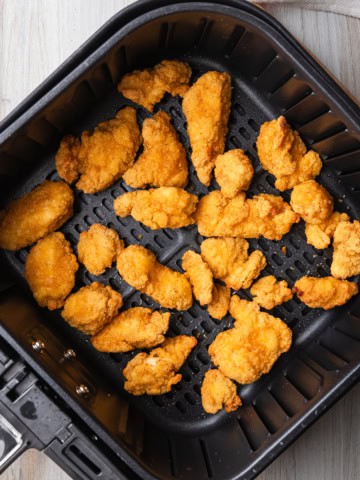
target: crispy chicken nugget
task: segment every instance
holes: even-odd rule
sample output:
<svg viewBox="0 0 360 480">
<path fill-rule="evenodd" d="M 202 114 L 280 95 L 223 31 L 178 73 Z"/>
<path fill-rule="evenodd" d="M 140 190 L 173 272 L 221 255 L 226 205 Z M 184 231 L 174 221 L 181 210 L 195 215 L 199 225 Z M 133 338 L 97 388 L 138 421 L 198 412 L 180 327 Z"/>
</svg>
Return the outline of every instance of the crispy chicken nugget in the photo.
<svg viewBox="0 0 360 480">
<path fill-rule="evenodd" d="M 326 189 L 314 180 L 309 180 L 294 187 L 293 191 L 292 191 L 290 203 L 293 210 L 301 216 L 305 222 L 312 224 L 320 224 L 329 218 L 333 212 L 333 199 Z"/>
<path fill-rule="evenodd" d="M 73 183 L 80 176 L 76 185 L 78 189 L 86 193 L 94 193 L 106 189 L 122 176 L 128 168 L 132 165 L 141 142 L 141 136 L 136 117 L 136 110 L 131 107 L 126 107 L 117 112 L 115 118 L 98 124 L 92 133 L 88 131 L 83 132 L 80 139 L 70 135 L 63 138 L 56 156 L 56 166 L 59 176 L 69 183 Z"/>
<path fill-rule="evenodd" d="M 65 298 L 69 295 L 75 284 L 75 274 L 78 269 L 78 264 L 74 255 L 70 244 L 61 232 L 55 232 L 40 240 L 36 245 L 32 247 L 26 260 L 25 273 L 25 277 L 38 304 L 51 310 L 59 308 L 64 305 Z"/>
<path fill-rule="evenodd" d="M 259 379 L 263 374 L 268 373 L 281 354 L 289 350 L 292 339 L 292 333 L 285 323 L 279 319 L 261 311 L 258 305 L 254 302 L 239 299 L 236 295 L 231 298 L 230 307 L 230 313 L 235 319 L 235 328 L 220 333 L 209 347 L 209 353 L 212 361 L 224 375 L 240 383 L 245 384 L 251 383 Z"/>
<path fill-rule="evenodd" d="M 284 280 L 278 281 L 273 275 L 269 275 L 261 278 L 255 283 L 252 286 L 250 290 L 251 295 L 255 298 L 252 299 L 261 306 L 260 307 L 270 310 L 274 308 L 274 307 L 290 300 L 293 296 L 292 290 L 288 286 L 287 282 Z"/>
<path fill-rule="evenodd" d="M 191 250 L 187 250 L 182 257 L 182 266 L 185 272 L 186 277 L 189 279 L 193 289 L 194 296 L 202 306 L 211 303 L 213 295 L 214 282 L 212 273 L 209 267 L 199 254 Z"/>
<path fill-rule="evenodd" d="M 97 282 L 91 284 L 83 287 L 68 297 L 65 302 L 61 315 L 70 325 L 87 334 L 94 335 L 113 319 L 123 304 L 123 300 L 121 294 L 115 291 L 110 287 Z"/>
<path fill-rule="evenodd" d="M 191 158 L 196 170 L 199 180 L 207 186 L 210 184 L 212 171 L 215 166 L 216 157 L 224 152 L 226 135 L 228 131 L 228 124 L 231 102 L 231 78 L 229 74 L 210 71 L 200 77 L 190 88 L 184 96 L 183 103 L 183 110 L 187 120 L 188 126 L 188 133 L 192 150 Z"/>
<path fill-rule="evenodd" d="M 150 354 L 145 353 L 141 353 L 135 356 L 127 365 L 123 371 L 124 376 L 126 380 L 124 387 L 130 393 L 134 395 L 141 395 L 145 394 L 152 395 L 157 395 L 169 392 L 173 386 L 181 381 L 182 375 L 177 373 L 198 341 L 194 337 L 181 335 L 176 337 L 167 339 L 161 346 L 151 351 Z"/>
<path fill-rule="evenodd" d="M 231 290 L 225 286 L 214 284 L 212 295 L 212 301 L 208 305 L 208 312 L 211 317 L 217 320 L 222 320 L 227 314 L 229 309 Z"/>
<path fill-rule="evenodd" d="M 148 190 L 139 190 L 126 193 L 115 199 L 114 204 L 114 209 L 117 216 L 124 217 L 131 215 L 136 220 L 142 223 L 152 229 L 169 228 L 181 228 L 195 223 L 194 217 L 198 201 L 198 197 L 180 188 L 172 187 L 162 187 Z"/>
<path fill-rule="evenodd" d="M 73 193 L 70 187 L 63 182 L 58 182 L 46 181 L 28 193 L 10 203 L 0 217 L 0 248 L 11 250 L 17 250 L 27 246 L 59 228 L 72 216 L 74 199 Z"/>
<path fill-rule="evenodd" d="M 88 230 L 81 233 L 79 237 L 78 248 L 78 258 L 81 263 L 85 265 L 86 269 L 93 275 L 100 275 L 115 262 L 117 257 L 124 248 L 124 242 L 120 239 L 118 234 L 115 230 L 106 227 L 100 224 L 93 224 Z"/>
<path fill-rule="evenodd" d="M 232 199 L 226 199 L 220 191 L 213 191 L 201 199 L 198 204 L 195 217 L 199 232 L 202 236 L 227 237 L 256 238 L 262 236 L 271 240 L 280 240 L 284 235 L 290 231 L 292 225 L 300 220 L 299 216 L 289 206 L 280 196 L 265 194 L 256 195 L 251 199 L 246 199 L 245 194 L 241 193 Z"/>
<path fill-rule="evenodd" d="M 223 408 L 229 413 L 236 410 L 242 403 L 240 398 L 237 394 L 236 385 L 220 371 L 215 369 L 213 369 L 206 372 L 204 378 L 201 388 L 201 392 L 202 404 L 205 411 L 210 414 L 214 414 Z"/>
<path fill-rule="evenodd" d="M 124 181 L 130 186 L 134 188 L 143 188 L 149 185 L 157 187 L 167 186 L 170 187 L 185 187 L 188 179 L 188 167 L 185 148 L 181 143 L 174 128 L 171 123 L 169 115 L 162 111 L 158 111 L 153 117 L 144 120 L 142 130 L 144 150 L 134 165 L 127 170 L 123 176 Z"/>
<path fill-rule="evenodd" d="M 192 71 L 189 65 L 183 62 L 175 60 L 164 60 L 152 68 L 140 71 L 136 70 L 124 76 L 118 85 L 118 91 L 127 98 L 140 105 L 152 112 L 156 103 L 160 102 L 166 92 L 174 96 L 178 95 L 183 96 L 189 87 L 189 83 Z"/>
<path fill-rule="evenodd" d="M 318 249 L 323 249 L 327 248 L 330 244 L 333 237 L 336 229 L 340 222 L 348 221 L 350 218 L 346 213 L 342 213 L 334 211 L 329 218 L 318 224 L 314 224 L 308 223 L 305 224 L 305 231 L 307 242 L 308 243 Z"/>
<path fill-rule="evenodd" d="M 117 269 L 124 280 L 133 287 L 151 297 L 162 306 L 166 308 L 171 308 L 179 310 L 186 310 L 191 307 L 193 302 L 191 285 L 187 278 L 183 275 L 163 265 L 158 262 L 155 255 L 144 247 L 137 245 L 130 245 L 118 256 L 117 265 Z"/>
<path fill-rule="evenodd" d="M 318 153 L 311 151 L 306 153 L 306 148 L 297 131 L 292 130 L 282 115 L 278 118 L 264 123 L 261 127 L 257 142 L 258 155 L 264 169 L 268 171 L 276 177 L 275 187 L 282 191 L 292 188 L 298 184 L 315 178 L 320 172 L 322 167 L 322 163 Z"/>
<path fill-rule="evenodd" d="M 91 338 L 91 342 L 96 349 L 103 352 L 113 352 L 120 353 L 129 351 L 140 348 L 152 348 L 162 343 L 165 339 L 164 335 L 169 327 L 170 313 L 165 313 L 141 307 L 135 307 L 122 312 L 111 320 L 102 330 Z"/>
<path fill-rule="evenodd" d="M 203 241 L 201 245 L 201 255 L 210 268 L 214 277 L 224 281 L 227 287 L 237 290 L 241 288 L 249 288 L 255 278 L 257 278 L 262 270 L 266 265 L 266 259 L 261 251 L 256 250 L 249 255 L 248 252 L 249 245 L 246 240 L 239 238 L 234 238 L 226 237 L 224 238 L 210 238 Z"/>
<path fill-rule="evenodd" d="M 321 308 L 325 310 L 328 310 L 346 303 L 350 298 L 358 293 L 358 287 L 356 283 L 338 279 L 330 276 L 319 278 L 307 276 L 304 276 L 295 283 L 293 290 L 297 295 L 301 301 L 311 308 Z"/>
<path fill-rule="evenodd" d="M 215 168 L 215 178 L 221 189 L 222 194 L 227 198 L 232 198 L 239 194 L 242 191 L 246 191 L 249 187 L 254 174 L 254 170 L 251 161 L 242 149 L 234 149 L 216 157 Z"/>
<path fill-rule="evenodd" d="M 353 223 L 349 222 L 341 222 L 336 228 L 334 235 L 333 245 L 334 249 L 333 258 L 331 268 L 331 274 L 337 278 L 344 279 L 360 273 L 360 222 L 355 220 Z"/>
</svg>

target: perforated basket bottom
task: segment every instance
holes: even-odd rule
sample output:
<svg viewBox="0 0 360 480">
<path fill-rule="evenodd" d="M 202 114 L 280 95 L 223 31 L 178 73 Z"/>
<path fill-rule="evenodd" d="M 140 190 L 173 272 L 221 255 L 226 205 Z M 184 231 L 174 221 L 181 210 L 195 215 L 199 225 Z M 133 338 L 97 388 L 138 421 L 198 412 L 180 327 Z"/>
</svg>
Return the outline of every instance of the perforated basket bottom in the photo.
<svg viewBox="0 0 360 480">
<path fill-rule="evenodd" d="M 204 309 L 195 302 L 187 312 L 172 312 L 169 336 L 183 334 L 196 336 L 198 344 L 181 370 L 184 379 L 169 394 L 152 397 L 131 397 L 131 401 L 150 419 L 165 428 L 183 432 L 191 427 L 192 431 L 214 425 L 214 421 L 223 421 L 227 415 L 222 412 L 214 417 L 205 414 L 201 406 L 200 387 L 204 373 L 211 365 L 207 349 L 219 332 L 231 327 L 233 320 L 228 316 L 220 322 L 212 319 Z M 79 234 L 93 224 L 99 222 L 118 231 L 127 244 L 140 244 L 152 250 L 161 262 L 176 270 L 181 271 L 181 257 L 188 248 L 198 250 L 203 238 L 198 234 L 196 226 L 181 229 L 152 231 L 129 217 L 125 219 L 117 218 L 113 210 L 113 199 L 130 189 L 121 180 L 105 191 L 92 195 L 87 195 L 75 190 L 75 212 L 73 218 L 61 229 L 76 251 Z M 261 169 L 256 153 L 255 144 L 260 124 L 279 113 L 271 110 L 245 80 L 233 79 L 234 88 L 227 149 L 243 148 L 253 161 L 256 173 L 248 194 L 267 193 L 279 194 L 273 186 L 273 177 Z M 277 243 L 263 239 L 250 240 L 251 249 L 258 248 L 264 252 L 268 263 L 262 275 L 273 274 L 278 278 L 287 280 L 291 287 L 296 279 L 304 275 L 324 276 L 328 274 L 331 261 L 331 249 L 318 251 L 306 243 L 303 223 L 293 226 L 290 233 Z M 310 310 L 295 297 L 290 301 L 274 309 L 271 313 L 281 318 L 294 330 L 294 346 L 288 354 L 282 356 L 271 373 L 252 385 L 239 387 L 239 392 L 243 400 L 252 400 L 263 387 L 270 384 L 275 373 L 289 366 L 295 348 L 304 346 L 312 340 L 327 326 L 334 314 L 317 310 Z M 95 387 L 97 375 L 107 376 L 123 392 L 122 371 L 127 362 L 139 352 L 124 354 L 102 354 L 94 350 L 86 337 L 70 327 L 62 319 L 59 312 L 43 311 L 46 316 L 57 328 L 65 333 L 69 345 L 86 357 L 94 373 Z M 77 288 L 95 281 L 102 282 L 121 292 L 124 297 L 124 309 L 135 306 L 160 307 L 152 299 L 134 290 L 121 279 L 114 267 L 99 277 L 91 276 L 81 265 L 77 275 Z M 76 134 L 114 116 L 117 110 L 130 103 L 112 89 L 86 116 L 72 131 Z M 359 213 L 340 184 L 337 176 L 324 167 L 320 180 L 334 196 L 337 210 L 348 211 L 355 219 Z M 14 193 L 15 197 L 33 188 L 45 179 L 59 180 L 53 164 L 57 145 L 48 156 Z M 189 152 L 189 143 L 180 99 L 167 97 L 157 108 L 169 113 L 181 140 Z M 24 265 L 29 248 L 15 253 L 5 252 L 6 259 L 24 284 Z M 197 179 L 190 163 L 190 180 L 186 190 L 201 196 L 208 191 Z M 190 62 L 194 70 L 194 79 L 215 66 L 191 58 Z M 140 124 L 149 115 L 143 108 L 137 108 Z M 248 292 L 242 290 L 239 294 L 245 298 L 249 297 Z M 286 245 L 286 255 L 280 250 Z M 209 191 L 217 188 L 214 182 Z M 289 194 L 284 194 L 284 199 L 289 200 Z"/>
</svg>

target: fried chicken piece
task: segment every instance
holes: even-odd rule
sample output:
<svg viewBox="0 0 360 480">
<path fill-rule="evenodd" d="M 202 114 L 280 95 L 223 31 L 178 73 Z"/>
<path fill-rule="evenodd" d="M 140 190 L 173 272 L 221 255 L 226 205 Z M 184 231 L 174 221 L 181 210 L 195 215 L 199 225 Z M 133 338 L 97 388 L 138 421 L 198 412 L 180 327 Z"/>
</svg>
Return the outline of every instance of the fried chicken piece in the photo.
<svg viewBox="0 0 360 480">
<path fill-rule="evenodd" d="M 215 178 L 221 189 L 222 194 L 227 198 L 232 198 L 239 194 L 242 191 L 246 191 L 249 187 L 254 174 L 254 170 L 251 161 L 242 149 L 234 149 L 216 157 L 215 168 Z"/>
<path fill-rule="evenodd" d="M 322 163 L 319 156 L 316 152 L 310 151 L 306 153 L 306 148 L 297 131 L 292 130 L 282 115 L 279 118 L 266 122 L 261 126 L 259 135 L 257 141 L 257 147 L 259 158 L 264 169 L 268 171 L 276 177 L 275 187 L 282 191 L 292 188 L 298 184 L 315 178 L 320 172 L 322 167 Z"/>
<path fill-rule="evenodd" d="M 100 224 L 93 224 L 88 230 L 81 233 L 79 237 L 78 248 L 78 258 L 81 263 L 85 265 L 86 269 L 93 275 L 100 275 L 115 262 L 117 257 L 124 248 L 124 242 L 120 239 L 118 234 L 115 230 L 106 227 Z"/>
<path fill-rule="evenodd" d="M 249 288 L 255 278 L 257 278 L 262 270 L 266 265 L 266 259 L 261 251 L 256 250 L 249 255 L 248 252 L 249 245 L 246 240 L 239 238 L 234 238 L 226 237 L 224 238 L 209 238 L 202 242 L 201 247 L 201 255 L 210 268 L 214 277 L 223 281 L 227 287 L 237 290 L 241 288 Z"/>
<path fill-rule="evenodd" d="M 184 96 L 182 107 L 188 123 L 188 133 L 192 150 L 191 158 L 196 170 L 199 180 L 204 184 L 208 186 L 210 184 L 212 171 L 215 166 L 216 157 L 224 152 L 226 135 L 228 131 L 228 121 L 230 112 L 231 100 L 231 78 L 229 74 L 210 71 L 200 77 L 190 88 Z"/>
<path fill-rule="evenodd" d="M 217 320 L 222 320 L 227 314 L 229 309 L 230 299 L 231 292 L 230 289 L 222 285 L 214 284 L 212 295 L 212 301 L 208 305 L 208 312 L 211 317 Z"/>
<path fill-rule="evenodd" d="M 102 330 L 91 338 L 91 342 L 96 349 L 103 352 L 113 352 L 120 353 L 129 351 L 140 348 L 152 348 L 162 343 L 165 339 L 164 335 L 167 331 L 169 327 L 170 314 L 152 310 L 148 308 L 136 307 L 127 310 L 114 317 Z"/>
<path fill-rule="evenodd" d="M 114 204 L 114 209 L 117 216 L 124 217 L 131 215 L 136 220 L 142 223 L 152 229 L 169 228 L 181 228 L 195 223 L 194 217 L 198 201 L 198 197 L 180 188 L 172 187 L 162 187 L 148 190 L 139 190 L 126 193 L 115 199 Z"/>
<path fill-rule="evenodd" d="M 338 279 L 330 276 L 319 278 L 308 276 L 304 276 L 295 283 L 293 290 L 301 301 L 311 308 L 321 308 L 325 310 L 328 310 L 346 303 L 350 298 L 358 293 L 358 287 L 356 283 Z"/>
<path fill-rule="evenodd" d="M 181 310 L 186 310 L 191 307 L 193 302 L 191 285 L 187 278 L 183 275 L 159 263 L 153 253 L 142 246 L 136 245 L 130 245 L 118 256 L 117 263 L 117 269 L 124 280 L 133 287 L 151 297 L 162 306 L 166 308 Z"/>
<path fill-rule="evenodd" d="M 206 372 L 204 378 L 201 388 L 201 392 L 202 404 L 205 411 L 210 414 L 215 414 L 224 407 L 227 413 L 237 410 L 238 407 L 242 405 L 241 399 L 237 394 L 236 385 L 220 371 L 215 369 L 213 369 Z"/>
<path fill-rule="evenodd" d="M 136 154 L 141 142 L 141 136 L 136 117 L 136 110 L 131 107 L 126 107 L 117 112 L 115 118 L 98 124 L 92 132 L 88 131 L 83 132 L 80 139 L 70 135 L 63 138 L 56 156 L 56 166 L 59 176 L 69 183 L 73 183 L 80 176 L 76 184 L 77 188 L 86 193 L 94 193 L 106 189 L 122 176 L 125 172 L 134 162 Z"/>
<path fill-rule="evenodd" d="M 81 288 L 66 299 L 61 315 L 70 325 L 87 334 L 94 335 L 113 319 L 123 304 L 123 300 L 121 294 L 115 291 L 110 287 L 97 282 L 91 284 Z"/>
<path fill-rule="evenodd" d="M 253 297 L 254 301 L 263 308 L 269 310 L 273 309 L 274 307 L 290 300 L 293 296 L 292 290 L 288 286 L 287 282 L 284 280 L 278 281 L 273 275 L 269 275 L 261 278 L 255 283 L 251 286 L 250 292 Z"/>
<path fill-rule="evenodd" d="M 162 111 L 158 111 L 152 118 L 148 118 L 144 120 L 142 130 L 144 150 L 134 165 L 127 170 L 123 176 L 124 181 L 130 186 L 134 188 L 143 188 L 149 185 L 160 187 L 164 186 L 173 187 L 185 187 L 188 180 L 188 166 L 186 156 L 186 151 L 180 141 L 174 128 L 171 123 L 169 115 Z"/>
<path fill-rule="evenodd" d="M 353 223 L 349 222 L 341 222 L 337 227 L 334 234 L 333 246 L 334 248 L 332 265 L 331 266 L 331 274 L 335 277 L 342 279 L 356 275 L 360 273 L 360 222 L 355 220 Z"/>
<path fill-rule="evenodd" d="M 73 214 L 73 209 L 74 197 L 71 188 L 63 182 L 59 182 L 45 181 L 30 192 L 11 202 L 3 212 L 0 218 L 0 248 L 14 251 L 25 247 L 44 237 L 55 230 L 59 229 Z"/>
<path fill-rule="evenodd" d="M 177 373 L 197 343 L 196 337 L 181 335 L 176 337 L 167 339 L 161 346 L 151 351 L 150 354 L 145 353 L 141 353 L 135 356 L 127 365 L 123 371 L 126 381 L 124 387 L 130 393 L 137 396 L 145 394 L 152 395 L 159 395 L 169 392 L 173 386 L 181 381 L 182 375 Z"/>
<path fill-rule="evenodd" d="M 342 213 L 334 211 L 329 218 L 320 223 L 315 225 L 308 223 L 305 224 L 305 232 L 308 243 L 318 249 L 323 249 L 327 248 L 330 244 L 333 237 L 336 229 L 340 222 L 348 221 L 350 218 L 346 213 Z"/>
<path fill-rule="evenodd" d="M 263 374 L 268 373 L 281 354 L 289 350 L 292 339 L 292 332 L 282 320 L 260 311 L 259 306 L 254 302 L 249 302 L 241 299 L 236 295 L 231 298 L 230 307 L 230 314 L 235 318 L 235 328 L 220 333 L 209 347 L 209 353 L 212 361 L 224 375 L 242 384 L 252 383 L 260 378 Z"/>
<path fill-rule="evenodd" d="M 271 240 L 280 240 L 284 235 L 290 231 L 292 225 L 298 222 L 300 218 L 280 196 L 265 194 L 256 195 L 251 199 L 246 199 L 245 194 L 241 193 L 232 199 L 226 199 L 220 191 L 213 191 L 201 199 L 198 204 L 195 217 L 199 232 L 202 236 L 256 238 L 262 236 Z"/>
<path fill-rule="evenodd" d="M 200 255 L 192 250 L 187 250 L 182 257 L 182 266 L 185 272 L 186 277 L 189 279 L 192 287 L 194 296 L 202 306 L 211 303 L 213 295 L 214 282 L 212 273 L 208 265 L 204 261 Z"/>
<path fill-rule="evenodd" d="M 160 102 L 165 94 L 168 93 L 173 96 L 179 95 L 183 96 L 189 87 L 189 83 L 192 72 L 190 66 L 183 62 L 175 60 L 164 60 L 153 67 L 141 71 L 136 70 L 123 76 L 118 86 L 118 90 L 123 96 L 140 105 L 152 112 L 156 103 Z"/>
<path fill-rule="evenodd" d="M 290 202 L 292 209 L 302 217 L 304 221 L 310 224 L 320 224 L 329 218 L 333 212 L 333 199 L 326 189 L 315 181 L 314 180 L 310 180 L 294 187 L 291 196 Z"/>
<path fill-rule="evenodd" d="M 78 264 L 74 255 L 70 244 L 61 232 L 53 232 L 43 239 L 39 240 L 37 244 L 32 247 L 26 260 L 25 273 L 25 277 L 38 304 L 51 310 L 59 308 L 64 305 L 65 298 L 69 295 L 75 284 L 75 274 L 78 269 Z"/>
</svg>

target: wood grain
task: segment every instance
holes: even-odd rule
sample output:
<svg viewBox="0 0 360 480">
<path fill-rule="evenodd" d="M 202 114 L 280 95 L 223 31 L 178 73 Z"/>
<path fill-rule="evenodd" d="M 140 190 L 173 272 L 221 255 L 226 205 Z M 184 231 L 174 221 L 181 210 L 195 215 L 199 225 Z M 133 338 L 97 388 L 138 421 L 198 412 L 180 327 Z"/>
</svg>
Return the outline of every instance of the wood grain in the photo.
<svg viewBox="0 0 360 480">
<path fill-rule="evenodd" d="M 131 1 L 123 0 L 0 0 L 0 119 L 8 113 L 48 75 L 108 19 Z M 356 480 L 360 477 L 360 387 L 359 385 L 323 417 L 260 476 L 260 480 Z M 348 89 L 356 98 L 360 99 L 360 19 L 322 12 L 314 12 L 287 6 L 262 5 L 283 23 Z M 64 480 L 70 478 L 43 454 L 30 450 L 19 459 L 1 476 L 1 480 Z"/>
</svg>

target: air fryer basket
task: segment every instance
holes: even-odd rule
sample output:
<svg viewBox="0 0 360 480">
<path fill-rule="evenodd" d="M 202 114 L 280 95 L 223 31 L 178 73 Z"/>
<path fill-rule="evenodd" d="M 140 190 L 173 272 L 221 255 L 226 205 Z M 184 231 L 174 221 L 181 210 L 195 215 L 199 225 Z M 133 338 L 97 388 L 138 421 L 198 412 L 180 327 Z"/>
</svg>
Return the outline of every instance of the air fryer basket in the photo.
<svg viewBox="0 0 360 480">
<path fill-rule="evenodd" d="M 181 371 L 184 379 L 168 394 L 156 397 L 130 397 L 123 389 L 122 368 L 138 352 L 121 355 L 102 354 L 94 350 L 86 338 L 63 321 L 58 312 L 47 312 L 36 305 L 23 278 L 25 260 L 29 248 L 13 253 L 3 251 L 0 267 L 0 315 L 2 336 L 20 352 L 25 359 L 88 425 L 140 478 L 229 479 L 251 478 L 264 467 L 358 378 L 360 355 L 360 311 L 358 298 L 333 311 L 310 310 L 296 298 L 272 311 L 292 328 L 295 340 L 291 351 L 281 357 L 271 372 L 253 384 L 238 389 L 245 405 L 233 414 L 206 415 L 201 406 L 200 387 L 204 372 L 211 367 L 207 348 L 219 332 L 232 326 L 230 316 L 220 322 L 211 319 L 205 309 L 196 304 L 187 312 L 172 312 L 169 335 L 186 334 L 195 335 L 199 342 Z M 267 21 L 263 13 L 257 15 L 239 2 L 229 0 L 229 5 L 215 3 L 187 3 L 165 6 L 138 16 L 107 38 L 68 72 L 39 99 L 4 126 L 0 138 L 0 188 L 3 203 L 31 189 L 46 179 L 59 179 L 53 164 L 60 137 L 68 133 L 78 134 L 113 116 L 123 106 L 132 104 L 116 92 L 116 84 L 125 72 L 152 65 L 164 58 L 178 58 L 189 62 L 196 78 L 210 69 L 229 71 L 233 80 L 233 95 L 227 148 L 243 148 L 253 160 L 257 172 L 249 193 L 277 193 L 271 175 L 261 169 L 254 144 L 262 122 L 281 114 L 299 131 L 307 145 L 321 154 L 325 164 L 319 179 L 334 196 L 337 209 L 359 219 L 360 138 L 359 133 L 360 117 L 355 105 L 340 91 L 334 88 L 321 69 Z M 152 231 L 130 218 L 118 219 L 113 212 L 113 199 L 129 189 L 121 180 L 105 191 L 89 196 L 75 190 L 75 215 L 62 229 L 75 248 L 80 233 L 97 221 L 116 229 L 127 244 L 141 244 L 155 252 L 160 261 L 181 272 L 181 256 L 189 247 L 198 250 L 202 239 L 195 226 L 177 230 Z M 302 275 L 327 275 L 331 261 L 331 248 L 320 252 L 306 243 L 303 224 L 299 224 L 278 243 L 260 239 L 250 241 L 250 246 L 263 250 L 269 263 L 264 272 L 286 280 L 291 284 Z M 114 268 L 97 278 L 80 268 L 77 279 L 79 286 L 96 280 L 105 282 L 123 294 L 126 307 L 138 305 L 160 307 L 149 298 L 135 291 L 121 279 Z M 186 125 L 179 98 L 166 97 L 157 108 L 168 112 L 190 157 Z M 199 183 L 191 165 L 188 191 L 201 196 L 208 190 Z M 63 362 L 63 351 L 70 346 L 78 356 L 73 362 Z M 46 351 L 39 355 L 30 347 L 36 339 L 44 343 Z M 77 397 L 76 388 L 85 384 L 89 391 L 86 398 Z M 150 114 L 136 106 L 140 124 Z"/>
</svg>

